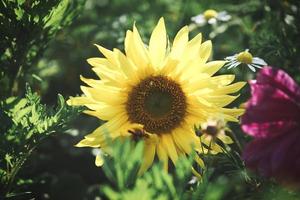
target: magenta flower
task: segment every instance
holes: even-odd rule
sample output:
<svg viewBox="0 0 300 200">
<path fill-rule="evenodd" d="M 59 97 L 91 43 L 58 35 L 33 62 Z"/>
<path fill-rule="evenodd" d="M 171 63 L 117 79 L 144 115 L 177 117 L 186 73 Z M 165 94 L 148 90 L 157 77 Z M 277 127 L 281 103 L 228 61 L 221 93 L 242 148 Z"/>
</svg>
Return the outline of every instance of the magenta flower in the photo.
<svg viewBox="0 0 300 200">
<path fill-rule="evenodd" d="M 242 130 L 255 138 L 251 143 L 246 146 L 243 156 L 246 166 L 251 169 L 256 171 L 266 177 L 273 177 L 281 182 L 300 186 L 300 88 L 290 76 L 283 71 L 269 67 L 264 67 L 257 76 L 257 80 L 250 81 L 252 98 L 246 103 L 246 112 L 242 118 Z"/>
</svg>

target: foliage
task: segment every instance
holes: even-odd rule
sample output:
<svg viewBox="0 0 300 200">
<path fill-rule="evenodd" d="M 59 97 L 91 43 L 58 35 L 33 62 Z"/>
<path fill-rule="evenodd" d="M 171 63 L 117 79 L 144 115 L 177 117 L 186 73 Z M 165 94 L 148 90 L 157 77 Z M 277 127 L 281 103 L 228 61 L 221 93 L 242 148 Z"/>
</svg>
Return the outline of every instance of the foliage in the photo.
<svg viewBox="0 0 300 200">
<path fill-rule="evenodd" d="M 140 177 L 138 175 L 138 171 L 141 163 L 143 151 L 143 142 L 133 143 L 129 140 L 123 141 L 118 140 L 113 142 L 112 146 L 114 146 L 112 155 L 104 157 L 103 171 L 112 183 L 112 187 L 106 186 L 102 188 L 103 193 L 110 199 L 120 200 L 123 199 L 136 199 L 140 198 L 144 200 L 157 199 L 190 199 L 191 196 L 186 193 L 185 189 L 191 176 L 191 165 L 193 160 L 191 155 L 190 159 L 183 157 L 179 159 L 175 169 L 174 176 L 170 175 L 165 171 L 160 163 L 154 165 L 150 170 Z"/>
<path fill-rule="evenodd" d="M 259 56 L 263 56 L 268 62 L 277 67 L 285 69 L 288 73 L 293 75 L 299 82 L 300 80 L 299 72 L 300 68 L 300 61 L 299 57 L 294 55 L 299 55 L 300 51 L 300 41 L 299 37 L 300 31 L 299 26 L 295 25 L 300 23 L 300 15 L 299 10 L 300 6 L 300 2 L 296 0 L 286 1 L 265 1 L 265 3 L 258 8 L 261 15 L 257 16 L 257 11 L 252 14 L 253 18 L 258 21 L 253 28 L 255 29 L 256 34 L 251 34 L 250 44 Z"/>
<path fill-rule="evenodd" d="M 50 106 L 41 104 L 40 97 L 27 86 L 25 97 L 19 97 L 23 92 L 22 90 L 25 86 L 25 81 L 30 83 L 34 80 L 43 81 L 35 74 L 27 72 L 31 69 L 34 68 L 46 49 L 50 40 L 54 38 L 58 32 L 64 27 L 72 23 L 81 8 L 82 2 L 78 1 L 74 2 L 67 0 L 42 1 L 38 0 L 29 1 L 25 0 L 12 1 L 0 0 L 0 60 L 1 64 L 0 71 L 0 119 L 1 123 L 0 132 L 0 156 L 1 160 L 0 165 L 0 196 L 5 196 L 7 197 L 15 195 L 14 191 L 19 192 L 20 190 L 16 185 L 25 185 L 33 181 L 29 179 L 16 178 L 19 171 L 32 152 L 42 140 L 55 132 L 64 130 L 68 122 L 78 114 L 79 110 L 66 106 L 64 98 L 58 94 L 58 105 L 55 109 Z"/>
<path fill-rule="evenodd" d="M 0 190 L 2 195 L 6 194 L 9 198 L 12 187 L 16 180 L 14 180 L 18 172 L 24 163 L 39 143 L 48 136 L 56 132 L 65 130 L 69 121 L 76 116 L 79 110 L 66 105 L 64 98 L 60 95 L 58 95 L 58 104 L 56 108 L 54 108 L 41 104 L 39 96 L 31 91 L 31 89 L 27 86 L 25 98 L 12 97 L 0 102 L 0 120 L 5 125 L 0 128 L 0 157 L 5 159 L 1 159 L 0 172 L 1 172 L 0 176 L 1 186 Z"/>
<path fill-rule="evenodd" d="M 24 0 L 12 1 L 0 0 L 0 27 L 1 31 L 0 40 L 0 59 L 1 63 L 0 74 L 0 83 L 2 87 L 0 89 L 0 97 L 7 97 L 10 93 L 17 94 L 20 87 L 24 87 L 24 80 L 27 76 L 26 72 L 36 64 L 43 54 L 50 40 L 53 39 L 57 32 L 72 22 L 80 9 L 79 2 L 73 3 L 68 0 L 58 1 L 60 0 L 33 0 L 35 1 Z M 37 78 L 37 76 L 31 74 L 31 79 Z"/>
<path fill-rule="evenodd" d="M 193 174 L 191 168 L 193 161 L 193 154 L 189 157 L 181 157 L 176 164 L 176 168 L 172 168 L 168 174 L 163 168 L 162 163 L 154 163 L 152 167 L 142 176 L 138 176 L 138 169 L 141 163 L 143 151 L 143 144 L 141 141 L 136 144 L 128 140 L 124 141 L 118 140 L 111 143 L 113 147 L 111 154 L 103 157 L 104 159 L 103 171 L 110 181 L 110 185 L 104 185 L 99 189 L 108 199 L 115 200 L 128 200 L 132 199 L 151 200 L 153 199 L 166 200 L 172 199 L 177 200 L 197 200 L 201 199 L 205 200 L 238 199 L 251 199 L 256 196 L 259 199 L 279 199 L 283 197 L 290 199 L 296 198 L 299 194 L 288 191 L 279 187 L 272 183 L 265 182 L 250 174 L 245 171 L 244 167 L 238 166 L 232 162 L 234 152 L 228 152 L 224 155 L 216 157 L 211 155 L 206 158 L 210 159 L 205 174 L 199 181 Z M 264 182 L 265 185 L 261 186 L 257 185 L 257 181 Z M 219 170 L 222 170 L 222 176 Z M 255 194 L 253 189 L 257 190 Z"/>
</svg>

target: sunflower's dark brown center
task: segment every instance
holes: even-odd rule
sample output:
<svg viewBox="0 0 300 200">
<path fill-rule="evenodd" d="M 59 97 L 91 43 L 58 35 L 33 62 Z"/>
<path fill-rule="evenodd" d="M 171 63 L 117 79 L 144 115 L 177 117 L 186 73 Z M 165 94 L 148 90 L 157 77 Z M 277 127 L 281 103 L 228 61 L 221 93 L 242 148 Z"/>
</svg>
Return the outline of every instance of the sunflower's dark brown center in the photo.
<svg viewBox="0 0 300 200">
<path fill-rule="evenodd" d="M 179 126 L 184 119 L 186 112 L 187 105 L 186 101 L 186 97 L 180 85 L 167 77 L 163 76 L 149 76 L 143 80 L 132 89 L 128 96 L 126 108 L 130 121 L 134 123 L 139 123 L 143 125 L 145 130 L 151 133 L 156 133 L 158 134 L 170 132 L 170 131 Z"/>
</svg>

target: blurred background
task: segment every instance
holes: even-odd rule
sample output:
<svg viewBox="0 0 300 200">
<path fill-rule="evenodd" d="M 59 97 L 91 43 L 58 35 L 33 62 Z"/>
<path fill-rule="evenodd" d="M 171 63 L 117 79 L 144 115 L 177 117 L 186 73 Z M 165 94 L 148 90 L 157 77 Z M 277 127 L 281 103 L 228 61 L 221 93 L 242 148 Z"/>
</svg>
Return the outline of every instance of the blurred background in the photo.
<svg viewBox="0 0 300 200">
<path fill-rule="evenodd" d="M 300 9 L 298 0 L 225 0 L 221 1 L 213 0 L 206 1 L 192 0 L 130 0 L 88 0 L 84 1 L 73 0 L 68 2 L 68 11 L 72 16 L 67 23 L 61 25 L 49 36 L 45 45 L 38 48 L 40 54 L 29 62 L 14 93 L 23 94 L 25 82 L 29 83 L 33 90 L 38 92 L 44 104 L 51 105 L 56 104 L 56 97 L 59 92 L 66 98 L 81 94 L 80 87 L 83 83 L 79 80 L 79 75 L 90 78 L 96 78 L 85 59 L 92 57 L 102 56 L 93 44 L 100 44 L 109 49 L 116 48 L 123 49 L 124 37 L 127 29 L 131 29 L 134 22 L 141 33 L 143 40 L 147 43 L 152 30 L 160 17 L 164 17 L 170 42 L 174 37 L 177 31 L 184 25 L 189 25 L 191 30 L 190 37 L 202 31 L 204 40 L 213 40 L 213 54 L 211 59 L 218 60 L 248 49 L 255 56 L 262 58 L 270 65 L 284 69 L 300 82 L 300 59 L 299 55 L 300 47 Z M 20 176 L 24 181 L 19 183 L 21 191 L 31 191 L 33 196 L 37 199 L 100 199 L 98 190 L 101 184 L 107 181 L 103 175 L 101 169 L 94 166 L 94 157 L 96 153 L 90 148 L 77 148 L 73 146 L 85 136 L 102 123 L 97 119 L 82 114 L 68 127 L 72 128 L 63 133 L 56 133 L 42 142 L 30 157 L 20 172 Z M 17 74 L 4 66 L 9 66 L 9 56 L 5 57 L 7 46 L 13 46 L 13 42 L 5 32 L 8 26 L 25 41 L 32 35 L 37 34 L 32 27 L 27 27 L 26 31 L 17 28 L 21 23 L 15 26 L 5 24 L 6 8 L 2 7 L 0 14 L 1 27 L 1 68 L 10 72 L 0 74 L 2 87 L 0 91 L 0 98 L 7 97 L 12 84 L 5 89 L 4 84 L 8 74 Z M 218 12 L 225 11 L 231 16 L 230 20 L 213 24 L 200 25 L 191 21 L 191 17 L 201 14 L 208 9 L 213 9 Z M 256 75 L 243 65 L 231 70 L 223 69 L 220 73 L 235 73 L 238 80 L 250 80 Z M 249 97 L 249 88 L 245 87 L 241 98 L 231 106 L 238 106 Z M 247 139 L 236 125 L 233 129 L 243 144 Z M 236 191 L 244 191 L 243 187 L 238 185 Z M 48 10 L 39 10 L 38 16 Z M 5 5 L 5 1 L 1 0 L 1 6 Z M 224 168 L 220 173 L 227 173 Z M 40 30 L 41 35 L 46 30 Z M 56 3 L 64 1 L 52 1 Z"/>
</svg>

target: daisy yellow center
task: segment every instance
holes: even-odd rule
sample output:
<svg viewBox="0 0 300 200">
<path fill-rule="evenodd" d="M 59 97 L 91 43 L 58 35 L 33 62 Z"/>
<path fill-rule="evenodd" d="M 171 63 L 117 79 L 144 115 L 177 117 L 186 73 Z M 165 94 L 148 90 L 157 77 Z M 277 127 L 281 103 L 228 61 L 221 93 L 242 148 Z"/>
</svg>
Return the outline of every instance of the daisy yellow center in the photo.
<svg viewBox="0 0 300 200">
<path fill-rule="evenodd" d="M 253 58 L 252 54 L 247 51 L 246 51 L 239 53 L 237 56 L 237 61 L 242 62 L 240 63 L 251 64 L 253 60 Z"/>
<path fill-rule="evenodd" d="M 179 126 L 184 119 L 186 112 L 187 105 L 186 101 L 186 97 L 179 84 L 172 80 L 167 77 L 159 75 L 160 76 L 150 76 L 142 80 L 134 87 L 132 89 L 128 96 L 128 99 L 126 105 L 126 110 L 129 116 L 129 120 L 133 123 L 137 123 L 142 124 L 147 132 L 154 133 L 158 134 L 167 133 Z"/>
<path fill-rule="evenodd" d="M 204 14 L 204 18 L 207 20 L 214 18 L 216 18 L 218 14 L 217 11 L 216 11 L 212 9 L 209 9 L 205 11 Z"/>
</svg>

